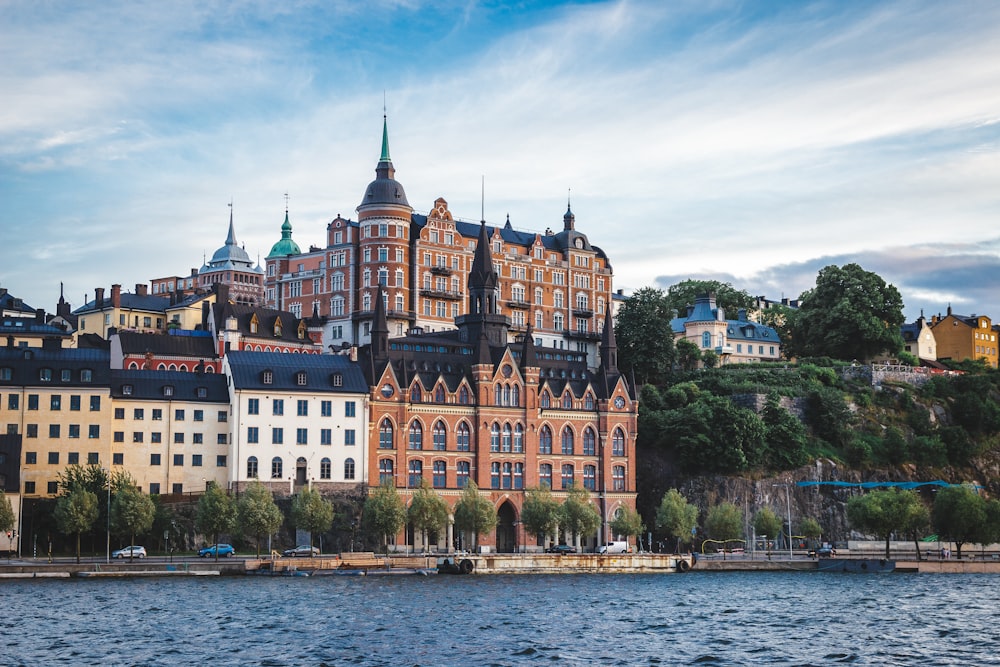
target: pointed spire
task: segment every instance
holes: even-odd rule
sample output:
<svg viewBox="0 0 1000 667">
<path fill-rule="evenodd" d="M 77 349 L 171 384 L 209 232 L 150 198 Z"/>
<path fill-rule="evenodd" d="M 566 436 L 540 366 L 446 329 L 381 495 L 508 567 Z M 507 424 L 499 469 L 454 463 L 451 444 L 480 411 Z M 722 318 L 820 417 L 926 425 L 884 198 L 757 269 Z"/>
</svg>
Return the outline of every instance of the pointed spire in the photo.
<svg viewBox="0 0 1000 667">
<path fill-rule="evenodd" d="M 619 373 L 617 365 L 617 349 L 613 324 L 613 318 L 609 315 L 605 320 L 602 342 L 600 347 L 601 361 L 601 369 L 606 377 L 612 375 L 616 375 Z"/>
<path fill-rule="evenodd" d="M 380 162 L 391 162 L 391 157 L 390 157 L 388 140 L 387 123 L 387 117 L 384 112 L 383 119 L 383 132 Z"/>
<path fill-rule="evenodd" d="M 226 245 L 231 246 L 237 245 L 237 241 L 235 235 L 234 229 L 233 214 L 233 203 L 231 202 L 229 203 L 230 213 L 230 217 L 228 233 L 226 241 Z"/>
<path fill-rule="evenodd" d="M 485 329 L 481 329 L 477 345 L 477 359 L 476 363 L 482 365 L 492 365 L 492 357 L 490 353 L 490 348 L 487 334 Z"/>
<path fill-rule="evenodd" d="M 533 336 L 533 331 L 530 323 L 527 328 L 523 339 L 520 364 L 521 368 L 534 367 L 538 367 L 537 356 Z"/>
<path fill-rule="evenodd" d="M 485 223 L 481 221 L 481 225 L 472 267 L 468 279 L 468 285 L 470 297 L 473 301 L 470 305 L 470 313 L 492 313 L 496 311 L 493 307 L 494 292 L 498 279 L 492 261 L 489 237 Z M 482 303 L 476 303 L 476 299 L 483 299 Z"/>
<path fill-rule="evenodd" d="M 383 361 L 388 359 L 388 347 L 389 329 L 386 316 L 385 301 L 381 284 L 379 284 L 375 295 L 376 301 L 374 309 L 373 323 L 371 331 L 372 352 L 373 358 L 377 361 Z"/>
</svg>

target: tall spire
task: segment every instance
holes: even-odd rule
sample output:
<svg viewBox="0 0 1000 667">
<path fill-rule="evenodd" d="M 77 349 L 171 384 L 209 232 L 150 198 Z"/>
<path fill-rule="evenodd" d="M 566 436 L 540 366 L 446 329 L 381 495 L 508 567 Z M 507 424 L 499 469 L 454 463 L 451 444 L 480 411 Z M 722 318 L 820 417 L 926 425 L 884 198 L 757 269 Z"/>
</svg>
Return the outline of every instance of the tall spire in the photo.
<svg viewBox="0 0 1000 667">
<path fill-rule="evenodd" d="M 384 111 L 383 120 L 383 128 L 382 147 L 381 151 L 380 162 L 391 162 L 391 157 L 390 157 L 388 140 L 387 123 L 387 117 Z"/>
<path fill-rule="evenodd" d="M 605 321 L 602 342 L 600 346 L 601 364 L 601 369 L 606 376 L 616 375 L 619 373 L 617 365 L 617 348 L 613 324 L 613 319 L 609 314 Z"/>
<path fill-rule="evenodd" d="M 232 199 L 229 204 L 230 212 L 230 217 L 228 235 L 226 241 L 226 245 L 234 246 L 238 244 L 237 243 L 234 230 L 233 213 L 233 204 Z"/>
<path fill-rule="evenodd" d="M 381 284 L 379 284 L 375 295 L 376 301 L 374 308 L 373 324 L 371 331 L 372 355 L 376 361 L 383 361 L 388 359 L 388 347 L 389 329 L 386 316 L 385 301 Z"/>
<path fill-rule="evenodd" d="M 468 277 L 469 307 L 469 314 L 493 314 L 497 312 L 495 291 L 498 283 L 498 277 L 494 269 L 490 250 L 489 239 L 485 222 L 481 222 L 481 225 L 472 267 Z"/>
<path fill-rule="evenodd" d="M 528 324 L 522 343 L 522 347 L 520 364 L 521 368 L 534 367 L 538 366 L 537 356 L 534 343 L 532 324 Z"/>
</svg>

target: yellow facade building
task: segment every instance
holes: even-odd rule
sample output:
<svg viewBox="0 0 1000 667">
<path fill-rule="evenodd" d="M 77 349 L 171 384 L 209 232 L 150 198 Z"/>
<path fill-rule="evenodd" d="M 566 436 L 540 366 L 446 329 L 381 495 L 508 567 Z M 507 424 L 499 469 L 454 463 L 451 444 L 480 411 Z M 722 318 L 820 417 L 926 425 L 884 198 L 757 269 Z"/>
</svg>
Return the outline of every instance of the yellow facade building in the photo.
<svg viewBox="0 0 1000 667">
<path fill-rule="evenodd" d="M 993 368 L 998 368 L 998 352 L 997 333 L 990 318 L 984 315 L 965 316 L 953 314 L 950 305 L 945 316 L 938 315 L 932 316 L 930 325 L 937 348 L 937 359 L 942 360 L 948 359 L 958 361 L 969 359 L 983 359 Z"/>
</svg>

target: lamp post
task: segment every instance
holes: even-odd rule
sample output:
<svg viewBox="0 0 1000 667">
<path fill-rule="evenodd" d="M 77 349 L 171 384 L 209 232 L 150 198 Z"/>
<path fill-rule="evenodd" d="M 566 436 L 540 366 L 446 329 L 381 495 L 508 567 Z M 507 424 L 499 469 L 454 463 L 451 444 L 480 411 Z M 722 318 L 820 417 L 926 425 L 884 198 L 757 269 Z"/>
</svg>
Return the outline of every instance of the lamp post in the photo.
<svg viewBox="0 0 1000 667">
<path fill-rule="evenodd" d="M 18 524 L 17 531 L 18 550 L 17 551 L 19 561 L 22 555 L 21 549 L 23 522 L 23 510 L 24 488 L 25 484 L 24 479 L 24 473 L 27 469 L 22 468 L 19 478 L 20 487 L 19 494 Z"/>
<path fill-rule="evenodd" d="M 111 470 L 102 468 L 103 471 L 107 473 L 107 531 L 106 554 L 106 562 L 110 564 L 110 527 L 111 495 Z"/>
<path fill-rule="evenodd" d="M 774 484 L 773 487 L 784 487 L 786 492 L 786 504 L 787 512 L 788 532 L 787 536 L 790 561 L 793 558 L 792 535 L 792 529 L 790 505 L 790 493 L 788 484 Z"/>
</svg>

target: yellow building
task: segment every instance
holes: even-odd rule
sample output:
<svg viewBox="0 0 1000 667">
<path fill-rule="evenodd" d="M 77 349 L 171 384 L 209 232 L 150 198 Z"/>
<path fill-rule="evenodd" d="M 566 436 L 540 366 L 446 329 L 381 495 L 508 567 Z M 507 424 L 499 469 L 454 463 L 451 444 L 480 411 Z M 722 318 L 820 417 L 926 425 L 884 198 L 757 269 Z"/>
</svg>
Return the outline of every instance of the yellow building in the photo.
<svg viewBox="0 0 1000 667">
<path fill-rule="evenodd" d="M 166 309 L 170 304 L 170 299 L 166 297 L 149 295 L 147 284 L 137 284 L 135 293 L 122 293 L 120 285 L 116 284 L 111 287 L 110 298 L 105 298 L 103 288 L 96 288 L 94 299 L 72 312 L 77 318 L 77 326 L 76 337 L 88 334 L 96 334 L 105 339 L 109 338 L 108 329 L 132 331 L 147 333 L 158 333 L 166 330 Z"/>
<path fill-rule="evenodd" d="M 958 361 L 969 359 L 984 359 L 993 369 L 998 367 L 998 355 L 997 332 L 992 325 L 991 319 L 984 315 L 965 316 L 953 314 L 950 305 L 944 318 L 940 314 L 932 317 L 930 325 L 937 347 L 937 360 L 948 359 Z"/>
</svg>

